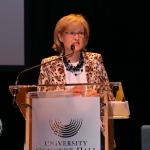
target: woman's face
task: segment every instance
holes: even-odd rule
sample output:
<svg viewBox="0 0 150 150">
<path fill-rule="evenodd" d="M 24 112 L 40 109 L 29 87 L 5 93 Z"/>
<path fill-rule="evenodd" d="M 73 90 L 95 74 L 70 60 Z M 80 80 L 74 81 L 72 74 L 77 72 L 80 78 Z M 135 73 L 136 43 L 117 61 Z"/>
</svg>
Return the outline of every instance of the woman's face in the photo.
<svg viewBox="0 0 150 150">
<path fill-rule="evenodd" d="M 59 33 L 59 40 L 64 44 L 65 52 L 65 53 L 69 53 L 71 52 L 71 48 L 70 48 L 72 44 L 76 47 L 75 48 L 74 52 L 78 52 L 79 51 L 83 48 L 85 41 L 84 27 L 82 25 L 78 25 L 76 29 L 69 31 L 71 30 L 66 30 L 64 34 L 60 35 Z"/>
</svg>

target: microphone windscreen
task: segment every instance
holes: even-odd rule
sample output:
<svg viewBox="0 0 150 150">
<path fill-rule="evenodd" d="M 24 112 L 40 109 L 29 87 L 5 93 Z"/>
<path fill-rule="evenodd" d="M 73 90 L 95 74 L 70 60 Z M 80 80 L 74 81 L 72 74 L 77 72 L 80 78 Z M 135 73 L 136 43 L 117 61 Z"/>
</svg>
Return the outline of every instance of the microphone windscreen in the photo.
<svg viewBox="0 0 150 150">
<path fill-rule="evenodd" d="M 70 48 L 72 49 L 70 50 L 74 50 L 75 48 L 76 47 L 72 44 Z"/>
</svg>

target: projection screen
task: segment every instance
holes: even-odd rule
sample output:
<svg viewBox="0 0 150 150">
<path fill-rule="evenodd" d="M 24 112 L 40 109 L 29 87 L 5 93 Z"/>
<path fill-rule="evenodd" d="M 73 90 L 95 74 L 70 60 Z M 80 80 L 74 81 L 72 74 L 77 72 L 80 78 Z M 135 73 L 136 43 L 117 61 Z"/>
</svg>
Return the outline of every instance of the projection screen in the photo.
<svg viewBox="0 0 150 150">
<path fill-rule="evenodd" d="M 0 0 L 0 69 L 5 67 L 5 70 L 7 70 L 7 67 L 22 66 L 26 65 L 25 64 L 25 57 L 24 34 L 24 0 Z"/>
</svg>

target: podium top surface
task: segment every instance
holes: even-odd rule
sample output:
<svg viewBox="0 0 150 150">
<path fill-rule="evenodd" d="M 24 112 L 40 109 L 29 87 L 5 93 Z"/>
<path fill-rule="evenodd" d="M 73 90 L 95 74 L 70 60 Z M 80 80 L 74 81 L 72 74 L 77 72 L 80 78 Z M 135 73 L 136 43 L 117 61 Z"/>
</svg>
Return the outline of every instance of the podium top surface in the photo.
<svg viewBox="0 0 150 150">
<path fill-rule="evenodd" d="M 18 88 L 19 92 L 18 92 L 16 100 L 17 104 L 17 105 L 21 103 L 25 103 L 26 95 L 28 92 L 37 91 L 37 87 L 44 86 L 62 86 L 60 85 L 65 86 L 76 86 L 78 85 L 83 86 L 81 85 L 86 86 L 86 85 L 89 86 L 98 86 L 98 87 L 103 85 L 103 83 L 77 83 L 79 84 L 75 83 L 77 84 L 61 84 L 57 85 L 59 84 L 42 85 L 11 85 L 9 86 L 9 90 L 13 96 L 13 90 L 14 88 Z M 118 87 L 116 93 L 116 95 L 113 95 L 116 97 L 116 101 L 121 101 L 125 100 L 124 92 L 122 86 L 121 82 L 111 82 L 109 83 L 111 88 L 114 94 L 113 87 Z M 21 111 L 21 112 L 25 118 L 25 107 L 26 109 L 25 105 L 23 105 L 19 107 Z M 116 118 L 121 118 L 118 116 L 116 116 Z"/>
</svg>

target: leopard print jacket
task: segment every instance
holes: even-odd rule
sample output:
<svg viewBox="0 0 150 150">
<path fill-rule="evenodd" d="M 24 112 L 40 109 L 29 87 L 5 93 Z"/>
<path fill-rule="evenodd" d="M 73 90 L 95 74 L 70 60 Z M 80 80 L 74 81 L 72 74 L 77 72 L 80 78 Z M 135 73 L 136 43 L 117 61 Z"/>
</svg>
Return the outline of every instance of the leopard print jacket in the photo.
<svg viewBox="0 0 150 150">
<path fill-rule="evenodd" d="M 86 74 L 87 82 L 90 83 L 103 83 L 102 85 L 98 86 L 93 86 L 95 87 L 88 86 L 88 88 L 93 88 L 94 90 L 98 90 L 99 94 L 100 94 L 101 102 L 103 102 L 103 92 L 105 89 L 108 93 L 109 100 L 113 101 L 115 99 L 112 93 L 112 89 L 110 88 L 109 81 L 103 62 L 101 54 L 89 52 L 83 52 L 84 61 L 84 65 Z M 41 63 L 45 63 L 45 64 L 41 66 L 40 73 L 38 81 L 39 86 L 40 85 L 56 84 L 60 84 L 62 85 L 60 86 L 42 86 L 38 87 L 38 91 L 47 91 L 54 90 L 65 89 L 65 85 L 64 87 L 62 84 L 66 84 L 66 77 L 64 69 L 63 59 L 62 58 L 58 59 L 62 54 L 59 56 L 53 56 L 43 59 Z M 101 120 L 102 124 L 101 126 L 101 130 L 104 134 L 104 123 L 102 117 Z M 55 61 L 50 61 L 53 60 Z"/>
</svg>

